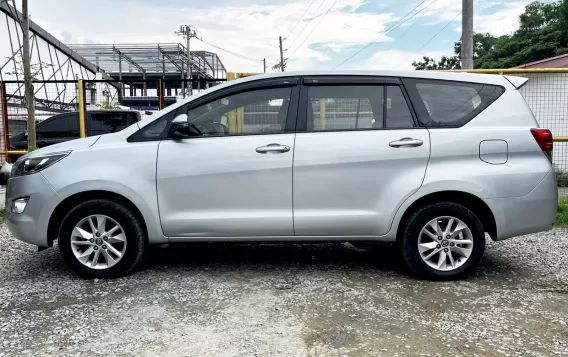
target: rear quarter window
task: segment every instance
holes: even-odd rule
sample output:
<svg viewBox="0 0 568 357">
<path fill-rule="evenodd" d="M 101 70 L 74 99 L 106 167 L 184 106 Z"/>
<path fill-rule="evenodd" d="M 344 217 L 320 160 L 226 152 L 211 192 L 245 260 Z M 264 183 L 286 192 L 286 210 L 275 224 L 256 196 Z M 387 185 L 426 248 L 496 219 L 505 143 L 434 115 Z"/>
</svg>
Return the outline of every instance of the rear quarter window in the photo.
<svg viewBox="0 0 568 357">
<path fill-rule="evenodd" d="M 456 127 L 463 126 L 495 101 L 504 91 L 503 87 L 493 85 L 485 84 L 423 79 L 403 79 L 403 82 L 410 96 L 412 103 L 416 110 L 421 125 L 428 127 Z"/>
<path fill-rule="evenodd" d="M 104 134 L 117 132 L 127 127 L 128 126 L 127 119 L 128 113 L 117 113 L 110 112 L 106 113 L 94 113 L 90 114 L 90 126 L 88 130 L 89 136 L 92 136 Z"/>
</svg>

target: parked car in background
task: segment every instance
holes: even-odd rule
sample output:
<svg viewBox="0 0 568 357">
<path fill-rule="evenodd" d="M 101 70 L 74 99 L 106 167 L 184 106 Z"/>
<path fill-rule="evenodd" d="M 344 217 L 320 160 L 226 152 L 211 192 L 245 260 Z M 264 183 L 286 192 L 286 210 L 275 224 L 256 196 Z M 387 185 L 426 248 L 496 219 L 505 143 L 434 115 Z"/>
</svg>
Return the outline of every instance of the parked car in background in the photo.
<svg viewBox="0 0 568 357">
<path fill-rule="evenodd" d="M 38 148 L 60 143 L 71 140 L 80 138 L 80 125 L 78 112 L 70 112 L 55 115 L 43 121 L 37 123 L 36 128 L 36 142 Z M 93 136 L 117 132 L 140 120 L 140 113 L 136 111 L 113 110 L 87 111 L 87 136 Z M 9 137 L 11 150 L 26 150 L 28 146 L 27 143 L 27 131 Z M 12 155 L 12 163 L 20 156 Z"/>
<path fill-rule="evenodd" d="M 425 279 L 445 280 L 462 278 L 473 272 L 484 254 L 486 233 L 495 241 L 551 229 L 555 221 L 558 195 L 551 157 L 553 145 L 551 132 L 540 127 L 518 90 L 528 78 L 427 71 L 405 72 L 288 72 L 253 76 L 216 86 L 175 104 L 117 133 L 71 141 L 31 152 L 14 163 L 7 188 L 7 226 L 16 238 L 42 248 L 51 247 L 55 239 L 65 262 L 82 277 L 117 277 L 131 272 L 140 261 L 147 245 L 182 242 L 250 242 L 371 241 L 395 244 L 410 272 Z"/>
</svg>

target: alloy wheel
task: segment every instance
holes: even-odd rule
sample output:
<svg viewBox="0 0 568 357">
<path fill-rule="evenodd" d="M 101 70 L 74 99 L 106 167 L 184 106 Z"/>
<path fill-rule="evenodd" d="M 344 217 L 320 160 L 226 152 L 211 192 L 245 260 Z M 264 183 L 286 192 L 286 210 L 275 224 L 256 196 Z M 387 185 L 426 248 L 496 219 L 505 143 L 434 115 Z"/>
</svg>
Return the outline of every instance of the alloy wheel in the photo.
<svg viewBox="0 0 568 357">
<path fill-rule="evenodd" d="M 450 271 L 458 268 L 465 264 L 471 255 L 473 248 L 473 236 L 468 226 L 462 221 L 457 218 L 449 216 L 443 216 L 434 219 L 427 223 L 421 230 L 418 240 L 418 249 L 421 257 L 426 264 L 432 268 L 441 271 Z"/>
<path fill-rule="evenodd" d="M 110 217 L 103 215 L 91 215 L 82 219 L 73 229 L 70 242 L 72 250 L 76 259 L 84 265 L 92 269 L 106 269 L 111 267 L 118 263 L 123 257 L 125 253 L 127 244 L 125 232 L 119 223 Z"/>
</svg>

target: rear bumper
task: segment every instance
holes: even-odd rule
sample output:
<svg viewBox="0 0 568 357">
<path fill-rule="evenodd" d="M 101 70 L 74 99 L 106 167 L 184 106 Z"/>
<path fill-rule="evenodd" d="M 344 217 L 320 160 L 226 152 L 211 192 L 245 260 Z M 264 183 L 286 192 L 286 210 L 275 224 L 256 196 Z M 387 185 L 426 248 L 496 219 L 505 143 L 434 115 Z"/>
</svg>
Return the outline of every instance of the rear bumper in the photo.
<svg viewBox="0 0 568 357">
<path fill-rule="evenodd" d="M 556 219 L 556 215 L 558 204 L 558 192 L 556 182 L 555 174 L 552 169 L 545 177 L 530 193 L 525 196 L 521 197 L 494 199 L 486 199 L 484 200 L 493 212 L 496 221 L 497 231 L 497 236 L 494 240 L 502 240 L 513 237 L 552 229 Z"/>
<path fill-rule="evenodd" d="M 48 239 L 47 233 L 49 220 L 53 211 L 61 201 L 60 197 L 56 193 L 46 180 L 41 173 L 38 173 L 9 179 L 6 191 L 6 223 L 11 233 L 19 240 L 42 247 L 46 247 L 51 245 Z M 23 213 L 17 214 L 12 212 L 13 202 L 19 198 L 28 198 L 28 202 Z"/>
</svg>

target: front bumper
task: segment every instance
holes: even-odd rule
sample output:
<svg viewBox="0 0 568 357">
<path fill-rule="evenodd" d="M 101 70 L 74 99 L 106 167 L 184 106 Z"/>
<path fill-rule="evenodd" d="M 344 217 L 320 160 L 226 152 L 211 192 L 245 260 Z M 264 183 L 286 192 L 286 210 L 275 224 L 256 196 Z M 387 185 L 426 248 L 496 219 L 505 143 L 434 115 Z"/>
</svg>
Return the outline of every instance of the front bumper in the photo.
<svg viewBox="0 0 568 357">
<path fill-rule="evenodd" d="M 552 169 L 539 184 L 526 196 L 520 197 L 493 199 L 486 199 L 484 200 L 493 213 L 496 221 L 497 231 L 497 236 L 495 240 L 501 240 L 517 236 L 544 231 L 552 229 L 556 219 L 556 215 L 558 204 L 558 192 L 556 182 L 555 174 Z"/>
<path fill-rule="evenodd" d="M 41 173 L 30 174 L 9 179 L 6 191 L 6 222 L 9 230 L 19 240 L 41 247 L 47 247 L 52 245 L 47 236 L 49 220 L 54 210 L 61 201 L 61 199 Z M 14 201 L 20 198 L 29 198 L 24 213 L 18 214 L 12 212 Z"/>
</svg>

